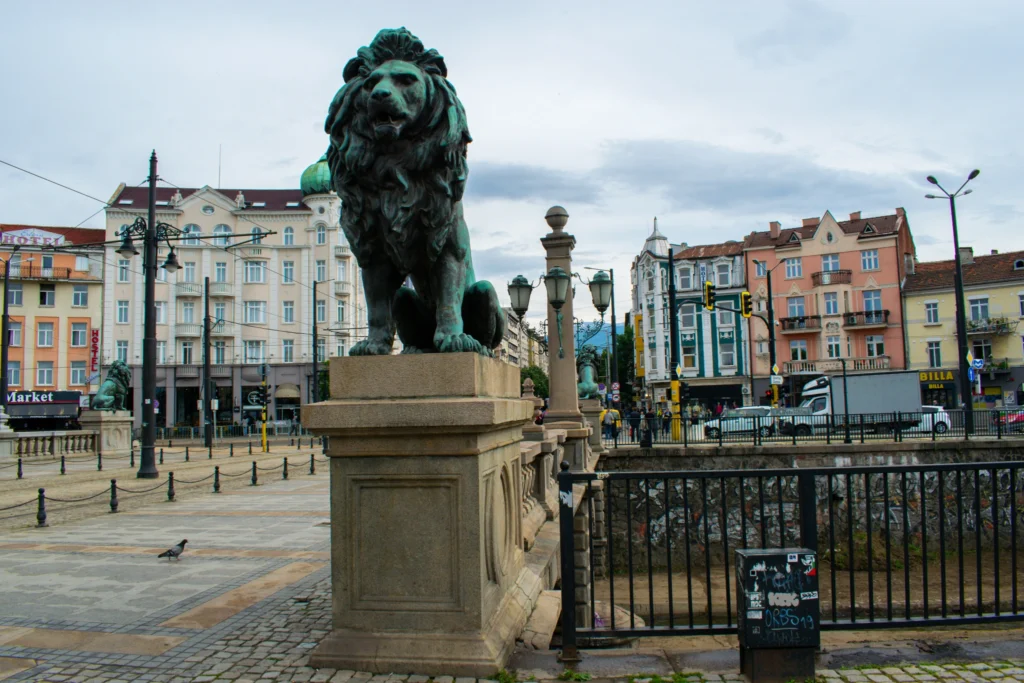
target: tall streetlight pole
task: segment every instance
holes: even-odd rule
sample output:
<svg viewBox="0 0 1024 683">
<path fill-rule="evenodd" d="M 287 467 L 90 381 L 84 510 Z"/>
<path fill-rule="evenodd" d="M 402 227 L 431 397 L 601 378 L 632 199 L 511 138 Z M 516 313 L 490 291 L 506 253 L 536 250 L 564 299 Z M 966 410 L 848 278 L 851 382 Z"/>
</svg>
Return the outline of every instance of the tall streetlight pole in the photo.
<svg viewBox="0 0 1024 683">
<path fill-rule="evenodd" d="M 140 453 L 140 465 L 136 478 L 155 478 L 159 476 L 155 459 L 155 434 L 156 370 L 156 323 L 155 286 L 157 271 L 156 205 L 157 159 L 154 149 L 149 160 L 149 183 L 147 223 L 144 236 L 144 261 L 145 289 L 144 310 L 143 375 L 142 435 Z"/>
<path fill-rule="evenodd" d="M 608 269 L 609 279 L 611 283 L 611 298 L 610 302 L 611 310 L 611 340 L 610 379 L 613 384 L 618 382 L 617 346 L 616 319 L 614 285 L 614 269 Z M 591 270 L 600 271 L 604 269 L 593 267 L 585 267 L 584 270 Z"/>
<path fill-rule="evenodd" d="M 960 390 L 965 419 L 965 427 L 968 432 L 972 432 L 974 427 L 971 387 L 968 370 L 967 353 L 966 317 L 964 307 L 964 296 L 962 266 L 959 247 L 955 200 L 958 196 L 964 196 L 971 193 L 971 189 L 964 189 L 966 185 L 981 173 L 975 168 L 955 192 L 949 193 L 942 187 L 934 176 L 928 176 L 927 181 L 940 189 L 945 197 L 949 200 L 955 256 L 954 282 L 956 305 L 956 331 L 958 351 L 958 363 L 960 379 Z M 926 199 L 942 199 L 942 196 L 927 194 Z"/>
<path fill-rule="evenodd" d="M 2 319 L 2 332 L 0 332 L 0 375 L 0 399 L 6 413 L 8 386 L 8 364 L 9 328 L 9 283 L 11 262 L 21 246 L 15 245 L 5 264 L 4 277 L 4 297 Z"/>
<path fill-rule="evenodd" d="M 767 292 L 767 325 L 769 329 L 769 352 L 771 367 L 771 373 L 774 374 L 774 369 L 777 365 L 776 348 L 775 327 L 771 273 L 776 268 L 784 262 L 780 261 L 772 268 L 768 270 L 766 262 L 754 260 L 755 268 L 759 265 L 765 268 L 765 272 Z M 778 385 L 773 384 L 771 385 L 773 396 L 773 407 L 776 407 L 778 403 Z"/>
</svg>

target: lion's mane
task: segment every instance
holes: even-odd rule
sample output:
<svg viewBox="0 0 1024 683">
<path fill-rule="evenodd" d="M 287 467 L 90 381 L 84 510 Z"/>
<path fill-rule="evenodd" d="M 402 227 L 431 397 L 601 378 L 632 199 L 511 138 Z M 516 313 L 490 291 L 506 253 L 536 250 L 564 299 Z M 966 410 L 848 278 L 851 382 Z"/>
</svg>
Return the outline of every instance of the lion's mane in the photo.
<svg viewBox="0 0 1024 683">
<path fill-rule="evenodd" d="M 332 140 L 327 155 L 335 189 L 343 201 L 342 227 L 360 263 L 376 259 L 382 237 L 392 259 L 409 269 L 410 263 L 420 258 L 419 249 L 426 248 L 430 263 L 436 259 L 456 221 L 457 205 L 463 195 L 467 177 L 466 148 L 471 139 L 463 107 L 447 77 L 447 70 L 442 56 L 435 49 L 425 50 L 421 41 L 404 28 L 380 31 L 371 44 L 360 48 L 343 70 L 344 84 L 332 101 L 324 128 Z M 375 69 L 390 60 L 406 61 L 421 68 L 426 86 L 425 106 L 418 119 L 409 123 L 398 140 L 383 142 L 376 139 L 366 110 L 369 94 L 363 84 Z M 419 236 L 409 227 L 419 221 L 428 234 Z"/>
</svg>

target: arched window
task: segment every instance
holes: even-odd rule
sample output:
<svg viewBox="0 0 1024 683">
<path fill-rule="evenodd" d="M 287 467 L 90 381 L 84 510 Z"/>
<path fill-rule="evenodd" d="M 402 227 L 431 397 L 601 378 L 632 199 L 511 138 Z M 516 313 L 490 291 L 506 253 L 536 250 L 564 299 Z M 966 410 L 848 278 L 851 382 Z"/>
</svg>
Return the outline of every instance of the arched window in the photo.
<svg viewBox="0 0 1024 683">
<path fill-rule="evenodd" d="M 283 235 L 283 244 L 286 246 L 294 246 L 294 229 L 290 226 L 284 228 Z"/>
<path fill-rule="evenodd" d="M 230 243 L 230 238 L 226 236 L 232 233 L 230 226 L 222 224 L 215 226 L 213 233 L 214 235 L 214 244 L 220 246 L 228 246 Z"/>
<path fill-rule="evenodd" d="M 262 244 L 262 231 L 259 227 L 255 227 L 250 231 L 253 238 L 251 243 L 254 245 L 258 245 Z"/>
<path fill-rule="evenodd" d="M 201 234 L 201 230 L 199 226 L 195 224 L 189 224 L 184 227 L 182 244 L 185 246 L 199 246 L 199 237 Z"/>
<path fill-rule="evenodd" d="M 323 245 L 327 243 L 326 234 L 326 226 L 322 225 L 318 225 L 316 229 L 316 241 L 318 245 Z"/>
</svg>

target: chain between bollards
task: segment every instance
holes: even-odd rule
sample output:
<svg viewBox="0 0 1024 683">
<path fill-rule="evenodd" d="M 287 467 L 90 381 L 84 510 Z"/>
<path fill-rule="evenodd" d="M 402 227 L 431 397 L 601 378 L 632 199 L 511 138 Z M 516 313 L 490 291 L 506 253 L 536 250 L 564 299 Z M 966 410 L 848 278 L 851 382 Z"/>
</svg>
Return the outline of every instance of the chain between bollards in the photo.
<svg viewBox="0 0 1024 683">
<path fill-rule="evenodd" d="M 214 493 L 220 493 L 220 475 L 219 466 L 215 466 L 214 477 L 213 489 Z"/>
<path fill-rule="evenodd" d="M 118 508 L 119 502 L 117 496 L 117 490 L 116 479 L 110 479 L 111 486 L 110 509 L 110 513 L 118 513 Z"/>
<path fill-rule="evenodd" d="M 309 475 L 315 475 L 315 454 L 311 453 L 310 458 Z"/>
<path fill-rule="evenodd" d="M 283 464 L 282 475 L 283 480 L 288 480 L 288 458 L 284 456 L 283 460 Z"/>
<path fill-rule="evenodd" d="M 174 476 L 173 472 L 168 472 L 168 484 L 167 497 L 169 502 L 173 502 L 175 498 L 174 481 Z"/>
<path fill-rule="evenodd" d="M 47 515 L 45 507 L 45 488 L 38 488 L 38 495 L 37 522 L 37 527 L 47 527 Z"/>
<path fill-rule="evenodd" d="M 257 464 L 254 460 L 252 463 L 251 486 L 256 486 L 258 482 L 257 471 Z"/>
</svg>

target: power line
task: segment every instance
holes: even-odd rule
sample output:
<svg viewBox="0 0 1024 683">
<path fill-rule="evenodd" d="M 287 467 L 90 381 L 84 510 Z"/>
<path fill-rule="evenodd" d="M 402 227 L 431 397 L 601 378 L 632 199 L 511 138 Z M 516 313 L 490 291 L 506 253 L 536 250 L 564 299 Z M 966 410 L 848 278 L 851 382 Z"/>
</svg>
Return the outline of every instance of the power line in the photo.
<svg viewBox="0 0 1024 683">
<path fill-rule="evenodd" d="M 101 203 L 107 206 L 111 206 L 108 202 L 51 179 L 18 166 L 0 158 L 0 163 L 37 178 L 72 192 Z"/>
</svg>

